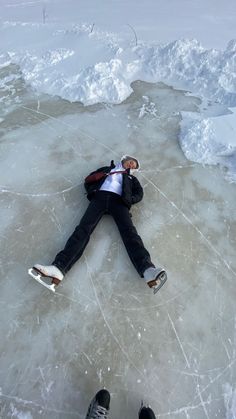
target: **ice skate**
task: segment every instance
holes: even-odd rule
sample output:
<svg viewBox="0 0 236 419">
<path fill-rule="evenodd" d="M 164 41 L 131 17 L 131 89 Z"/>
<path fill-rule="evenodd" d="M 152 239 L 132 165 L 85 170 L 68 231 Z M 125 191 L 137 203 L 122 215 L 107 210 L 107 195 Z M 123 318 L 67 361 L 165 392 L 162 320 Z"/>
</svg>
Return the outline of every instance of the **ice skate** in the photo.
<svg viewBox="0 0 236 419">
<path fill-rule="evenodd" d="M 149 267 L 151 268 L 146 269 L 144 273 L 144 278 L 148 286 L 152 289 L 154 294 L 156 294 L 162 286 L 163 286 L 167 279 L 167 275 L 165 270 L 161 268 Z"/>
<path fill-rule="evenodd" d="M 28 271 L 29 275 L 42 285 L 53 292 L 55 292 L 56 288 L 60 283 L 62 280 L 64 276 L 60 270 L 55 266 L 54 265 L 46 266 L 38 264 L 37 264 L 33 266 L 35 267 L 29 269 Z"/>
<path fill-rule="evenodd" d="M 86 419 L 107 419 L 108 415 L 109 408 L 110 402 L 110 395 L 108 391 L 104 389 L 98 392 L 95 396 L 91 402 L 87 412 Z"/>
</svg>

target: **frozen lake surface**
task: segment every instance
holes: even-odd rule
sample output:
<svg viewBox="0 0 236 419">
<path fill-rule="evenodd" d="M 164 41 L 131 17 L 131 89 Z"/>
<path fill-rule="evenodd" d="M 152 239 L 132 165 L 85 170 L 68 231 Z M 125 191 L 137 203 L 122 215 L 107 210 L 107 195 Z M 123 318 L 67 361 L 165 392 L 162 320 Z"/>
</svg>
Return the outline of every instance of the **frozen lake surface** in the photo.
<svg viewBox="0 0 236 419">
<path fill-rule="evenodd" d="M 153 84 L 136 81 L 132 86 L 134 93 L 120 105 L 99 104 L 88 107 L 45 95 L 36 95 L 26 88 L 22 79 L 17 78 L 1 116 L 0 146 L 1 282 L 0 309 L 1 324 L 0 361 L 0 418 L 49 419 L 84 418 L 91 398 L 99 388 L 107 387 L 112 394 L 111 417 L 135 419 L 142 399 L 151 405 L 158 418 L 183 419 L 221 418 L 234 419 L 232 408 L 236 377 L 235 255 L 236 215 L 236 187 L 225 180 L 219 167 L 204 166 L 187 161 L 178 143 L 181 115 L 182 111 L 198 112 L 200 100 L 162 84 Z M 79 221 L 88 204 L 83 187 L 83 179 L 91 171 L 113 159 L 118 160 L 125 152 L 139 157 L 142 170 L 137 175 L 145 190 L 144 200 L 132 208 L 133 220 L 154 262 L 167 268 L 169 280 L 162 290 L 154 297 L 131 265 L 113 220 L 107 215 L 99 223 L 82 258 L 72 269 L 54 296 L 27 275 L 27 269 L 35 263 L 50 263 Z M 9 76 L 17 67 L 8 67 Z"/>
</svg>

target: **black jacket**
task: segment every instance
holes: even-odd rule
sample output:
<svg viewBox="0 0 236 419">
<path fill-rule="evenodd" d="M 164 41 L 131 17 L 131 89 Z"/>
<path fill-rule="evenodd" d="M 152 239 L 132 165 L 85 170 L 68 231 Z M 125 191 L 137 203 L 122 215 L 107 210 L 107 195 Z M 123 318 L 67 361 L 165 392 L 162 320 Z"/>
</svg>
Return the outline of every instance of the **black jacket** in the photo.
<svg viewBox="0 0 236 419">
<path fill-rule="evenodd" d="M 143 196 L 143 189 L 136 177 L 130 174 L 130 169 L 127 169 L 127 173 L 122 174 L 123 178 L 122 193 L 121 197 L 125 205 L 130 209 L 131 205 L 132 205 L 142 200 Z M 99 190 L 105 179 L 91 183 L 85 183 L 84 185 L 87 192 L 87 197 L 90 201 L 93 197 L 95 192 Z M 93 174 L 99 172 L 109 173 L 115 166 L 113 159 L 110 166 L 102 167 L 89 174 Z"/>
</svg>

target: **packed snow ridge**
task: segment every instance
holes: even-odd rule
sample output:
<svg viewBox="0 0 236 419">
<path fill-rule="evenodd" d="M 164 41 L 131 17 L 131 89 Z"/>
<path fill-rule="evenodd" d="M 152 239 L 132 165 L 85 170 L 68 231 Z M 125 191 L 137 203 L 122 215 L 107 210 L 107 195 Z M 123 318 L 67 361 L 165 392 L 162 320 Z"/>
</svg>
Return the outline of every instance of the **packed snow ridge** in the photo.
<svg viewBox="0 0 236 419">
<path fill-rule="evenodd" d="M 192 93 L 219 101 L 229 106 L 236 106 L 236 73 L 235 69 L 236 45 L 236 40 L 230 41 L 225 51 L 213 49 L 207 50 L 203 48 L 197 40 L 178 40 L 165 45 L 152 45 L 139 42 L 138 45 L 132 45 L 126 40 L 119 39 L 113 34 L 91 29 L 91 25 L 82 25 L 74 26 L 69 29 L 57 29 L 52 25 L 12 23 L 4 23 L 1 29 L 2 38 L 6 39 L 5 43 L 9 53 L 4 52 L 0 58 L 0 65 L 4 66 L 12 62 L 19 64 L 25 80 L 39 91 L 53 95 L 57 95 L 70 101 L 80 101 L 86 104 L 92 104 L 103 101 L 113 103 L 121 103 L 131 92 L 130 83 L 138 79 L 153 82 L 161 81 L 191 90 Z M 25 50 L 26 38 L 28 46 Z"/>
</svg>

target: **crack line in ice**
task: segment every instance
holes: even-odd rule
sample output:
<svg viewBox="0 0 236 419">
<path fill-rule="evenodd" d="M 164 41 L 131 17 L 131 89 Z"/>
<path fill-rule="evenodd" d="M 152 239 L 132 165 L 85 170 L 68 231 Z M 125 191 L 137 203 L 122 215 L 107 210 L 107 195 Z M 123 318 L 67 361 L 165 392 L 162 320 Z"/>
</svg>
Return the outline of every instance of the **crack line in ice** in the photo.
<svg viewBox="0 0 236 419">
<path fill-rule="evenodd" d="M 224 341 L 223 340 L 222 338 L 222 342 L 221 342 L 223 347 L 224 347 L 226 354 L 229 360 L 230 360 L 230 355 L 227 347 Z"/>
<path fill-rule="evenodd" d="M 167 167 L 163 169 L 142 169 L 138 172 L 141 173 L 162 173 L 168 171 L 170 171 L 178 169 L 183 169 L 196 167 L 198 165 L 195 163 L 191 164 L 185 165 L 179 165 L 175 166 Z"/>
<path fill-rule="evenodd" d="M 43 397 L 44 401 L 47 401 L 47 398 L 44 396 L 46 396 L 43 390 L 46 390 L 46 394 L 48 394 L 50 390 L 50 383 L 48 386 L 47 384 L 44 373 L 43 374 L 43 370 L 40 366 L 36 369 L 39 369 L 40 373 L 43 383 L 44 387 L 41 391 L 42 399 Z"/>
<path fill-rule="evenodd" d="M 77 300 L 71 297 L 68 297 L 67 295 L 60 293 L 57 291 L 56 290 L 55 294 L 75 303 L 77 303 L 81 305 L 83 308 L 83 305 L 81 301 L 79 300 Z M 82 296 L 86 298 L 91 302 L 94 304 L 95 304 L 97 303 L 85 294 L 80 292 L 81 291 L 78 291 Z"/>
<path fill-rule="evenodd" d="M 33 113 L 33 117 L 42 124 L 45 125 L 46 125 L 46 127 L 55 133 L 58 134 L 57 130 L 46 121 L 41 119 L 34 114 Z M 64 142 L 68 144 L 73 149 L 74 153 L 80 157 L 81 157 L 81 155 L 77 150 L 71 143 L 70 141 L 64 138 Z M 30 108 L 24 107 L 23 105 L 19 107 L 21 107 L 25 109 L 32 109 Z M 36 113 L 42 113 L 38 110 L 39 108 L 38 106 L 37 109 Z M 55 119 L 58 121 L 58 120 L 56 117 Z M 47 115 L 48 117 L 50 116 L 48 115 Z M 62 122 L 61 120 L 60 122 Z"/>
<path fill-rule="evenodd" d="M 32 359 L 31 354 L 30 356 L 25 367 L 24 366 L 24 370 L 20 372 L 20 374 L 19 381 L 18 380 L 14 382 L 13 388 L 11 390 L 10 394 L 15 393 L 15 392 L 19 387 L 19 382 L 24 382 L 22 381 L 27 378 L 28 373 L 32 364 Z M 18 324 L 16 324 L 17 329 L 18 328 Z"/>
<path fill-rule="evenodd" d="M 83 351 L 81 353 L 83 354 L 88 361 L 91 366 L 93 364 L 91 360 L 87 354 Z"/>
<path fill-rule="evenodd" d="M 1 193 L 7 193 L 16 195 L 21 196 L 37 197 L 41 197 L 43 196 L 48 197 L 60 194 L 62 194 L 78 187 L 80 185 L 84 183 L 82 182 L 80 183 L 64 190 L 51 193 L 30 194 L 28 193 L 21 193 L 3 188 L 0 192 Z M 19 108 L 22 108 L 41 115 L 46 116 L 50 119 L 54 120 L 68 127 L 72 130 L 75 131 L 75 129 L 72 125 L 65 122 L 49 114 L 24 106 L 19 106 Z M 85 131 L 80 128 L 76 128 L 76 131 L 80 131 L 83 135 L 87 136 L 87 138 L 105 148 L 117 156 L 118 156 L 118 153 L 117 153 L 112 149 L 85 132 Z M 67 140 L 64 140 L 71 146 L 75 153 L 79 155 L 80 158 L 81 156 L 76 150 L 71 143 Z M 46 124 L 51 129 L 55 131 L 56 133 L 56 130 L 44 121 L 43 121 L 39 118 L 37 118 L 40 122 Z"/>
<path fill-rule="evenodd" d="M 39 408 L 43 410 L 45 412 L 53 412 L 61 414 L 72 415 L 76 415 L 74 416 L 78 417 L 78 412 L 67 411 L 59 410 L 51 408 L 47 408 L 41 405 L 30 400 L 28 400 L 22 399 L 16 396 L 10 396 L 6 394 L 0 393 L 0 397 L 11 400 L 13 400 L 18 403 L 22 403 L 24 406 L 27 405 L 31 405 L 35 407 L 35 408 Z"/>
<path fill-rule="evenodd" d="M 194 400 L 204 392 L 214 383 L 222 376 L 225 372 L 226 371 L 234 365 L 236 361 L 236 359 L 233 359 L 223 370 L 222 372 L 217 375 L 214 379 L 210 379 L 210 383 L 205 386 L 202 390 L 197 393 L 199 394 L 195 396 L 193 400 Z"/>
<path fill-rule="evenodd" d="M 169 312 L 167 310 L 167 314 L 172 327 L 176 337 L 179 344 L 185 360 L 188 368 L 190 369 L 191 368 L 186 353 L 184 349 L 181 341 L 178 334 L 173 321 L 170 316 Z"/>
<path fill-rule="evenodd" d="M 169 221 L 168 221 L 161 223 L 160 222 L 158 223 L 151 221 L 151 217 L 146 217 L 145 212 L 145 208 L 144 210 L 140 209 L 140 212 L 144 214 L 145 215 L 144 218 L 147 223 L 151 226 L 153 227 L 154 226 L 156 227 L 157 225 L 161 226 L 165 225 L 163 226 L 171 225 L 173 221 L 181 215 L 182 208 L 184 208 L 184 204 L 185 200 L 184 194 L 182 192 L 182 199 L 181 203 L 180 210 L 176 212 L 176 213 L 173 217 L 172 214 L 169 216 Z M 141 173 L 142 175 L 142 170 Z"/>
<path fill-rule="evenodd" d="M 38 193 L 40 194 L 31 193 L 19 192 L 8 189 L 4 187 L 0 187 L 3 189 L 0 189 L 0 193 L 6 193 L 19 196 L 32 197 L 49 197 L 62 194 L 70 191 L 77 188 L 78 187 L 84 183 L 82 182 L 78 184 L 65 189 L 60 191 L 49 193 Z"/>
<path fill-rule="evenodd" d="M 146 383 L 147 381 L 147 380 L 145 376 L 143 374 L 129 357 L 128 353 L 125 350 L 121 345 L 118 339 L 115 334 L 114 334 L 110 325 L 107 320 L 101 305 L 100 300 L 97 293 L 94 283 L 89 265 L 86 256 L 85 258 L 85 262 L 87 267 L 87 271 L 91 282 L 96 299 L 101 313 L 105 323 L 113 338 L 117 344 L 121 351 L 124 355 L 128 361 L 144 380 Z"/>
<path fill-rule="evenodd" d="M 163 300 L 163 302 L 155 305 L 150 305 L 146 306 L 144 305 L 137 307 L 130 308 L 124 307 L 115 307 L 116 310 L 129 311 L 139 311 L 143 310 L 148 311 L 146 310 L 158 308 L 164 306 L 169 303 L 173 301 L 178 298 L 178 297 L 183 295 L 183 293 L 187 292 L 187 291 L 192 289 L 192 285 L 188 285 L 185 289 L 182 290 L 174 296 L 166 300 Z M 120 294 L 116 294 L 117 296 L 122 297 L 124 296 Z"/>
<path fill-rule="evenodd" d="M 157 190 L 184 218 L 198 233 L 206 242 L 211 250 L 219 257 L 231 273 L 236 277 L 236 273 L 231 267 L 228 263 L 218 251 L 201 231 L 189 218 L 173 201 L 171 201 L 163 191 L 159 189 L 157 185 L 141 173 L 141 176 Z"/>
<path fill-rule="evenodd" d="M 61 225 L 55 213 L 55 209 L 49 208 L 48 213 L 49 211 L 49 217 L 54 225 L 55 225 L 59 232 L 61 233 L 62 231 Z"/>
<path fill-rule="evenodd" d="M 83 135 L 87 136 L 87 138 L 103 147 L 104 148 L 108 150 L 113 154 L 118 155 L 114 150 L 103 143 L 99 141 L 92 136 L 88 134 L 83 130 L 81 128 L 77 128 L 75 129 L 72 125 L 58 119 L 59 118 L 53 117 L 53 116 L 28 107 L 22 106 L 18 106 L 24 109 L 29 110 L 32 112 L 46 116 L 51 119 L 55 120 L 68 127 L 74 131 L 80 131 Z"/>
<path fill-rule="evenodd" d="M 199 384 L 197 384 L 197 392 L 199 396 L 203 410 L 205 414 L 207 419 L 210 419 L 206 408 L 205 403 L 202 397 L 202 395 L 199 389 Z"/>
<path fill-rule="evenodd" d="M 180 408 L 174 411 L 170 411 L 165 413 L 155 415 L 158 417 L 156 418 L 160 418 L 174 415 L 178 415 L 182 413 L 183 413 L 187 416 L 186 417 L 190 419 L 189 414 L 188 416 L 188 411 L 199 409 L 202 405 L 200 402 L 198 405 L 186 406 Z M 212 400 L 207 400 L 209 401 L 204 402 L 204 404 L 209 405 L 211 404 Z"/>
<path fill-rule="evenodd" d="M 176 373 L 176 372 L 181 375 L 184 375 L 196 378 L 200 378 L 202 379 L 207 376 L 208 378 L 208 374 L 203 373 L 189 372 L 183 370 L 175 369 L 173 367 L 172 371 Z"/>
</svg>

